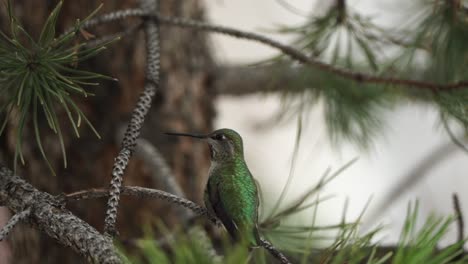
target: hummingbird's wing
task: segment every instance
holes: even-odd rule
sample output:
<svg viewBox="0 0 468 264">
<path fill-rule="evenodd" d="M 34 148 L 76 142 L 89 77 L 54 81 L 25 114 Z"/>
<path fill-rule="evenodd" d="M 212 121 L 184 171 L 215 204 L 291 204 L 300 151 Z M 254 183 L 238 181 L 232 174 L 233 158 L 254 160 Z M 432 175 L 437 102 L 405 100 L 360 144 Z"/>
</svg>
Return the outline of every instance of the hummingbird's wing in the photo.
<svg viewBox="0 0 468 264">
<path fill-rule="evenodd" d="M 222 198 L 219 192 L 220 188 L 216 186 L 212 186 L 211 184 L 208 184 L 205 194 L 205 206 L 219 218 L 233 239 L 238 240 L 239 229 L 237 225 L 232 218 L 223 205 Z"/>
<path fill-rule="evenodd" d="M 212 212 L 214 213 L 223 224 L 234 241 L 240 241 L 242 236 L 250 242 L 251 246 L 257 246 L 259 237 L 257 225 L 258 196 L 255 190 L 256 186 L 254 182 L 251 188 L 241 188 L 231 180 L 220 182 L 210 180 L 206 190 L 205 200 L 205 204 L 211 207 Z M 248 195 L 240 195 L 241 190 L 247 191 Z"/>
</svg>

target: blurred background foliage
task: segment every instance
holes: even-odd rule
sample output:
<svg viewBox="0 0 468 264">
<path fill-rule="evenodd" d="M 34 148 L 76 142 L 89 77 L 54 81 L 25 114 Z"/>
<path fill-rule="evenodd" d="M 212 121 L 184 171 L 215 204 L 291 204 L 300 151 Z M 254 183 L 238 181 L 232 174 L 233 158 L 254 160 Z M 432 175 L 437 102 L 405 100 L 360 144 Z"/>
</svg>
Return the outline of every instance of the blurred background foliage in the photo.
<svg viewBox="0 0 468 264">
<path fill-rule="evenodd" d="M 462 85 L 456 88 L 448 89 L 437 88 L 441 84 L 465 82 L 468 78 L 468 15 L 466 2 L 457 0 L 423 0 L 413 1 L 413 7 L 409 12 L 408 21 L 402 21 L 394 28 L 385 28 L 374 23 L 372 17 L 362 16 L 343 0 L 336 0 L 323 15 L 314 14 L 308 15 L 305 23 L 297 26 L 279 26 L 277 32 L 294 36 L 293 46 L 319 61 L 328 63 L 338 68 L 369 74 L 378 77 L 391 77 L 397 79 L 407 79 L 417 82 L 430 82 L 435 86 L 425 88 L 406 86 L 390 81 L 382 83 L 370 83 L 363 80 L 346 78 L 333 73 L 306 66 L 301 66 L 283 54 L 261 63 L 276 67 L 278 72 L 272 74 L 272 79 L 287 67 L 295 68 L 299 74 L 282 89 L 284 106 L 278 116 L 281 118 L 294 116 L 290 113 L 304 112 L 319 102 L 323 102 L 325 109 L 325 118 L 330 137 L 335 144 L 347 139 L 365 148 L 371 146 L 375 135 L 384 132 L 381 114 L 386 111 L 406 102 L 420 102 L 436 106 L 439 111 L 442 122 L 453 121 L 464 128 L 465 135 L 468 131 L 468 89 Z M 448 131 L 451 126 L 444 126 Z M 298 102 L 297 94 L 301 95 Z"/>
</svg>

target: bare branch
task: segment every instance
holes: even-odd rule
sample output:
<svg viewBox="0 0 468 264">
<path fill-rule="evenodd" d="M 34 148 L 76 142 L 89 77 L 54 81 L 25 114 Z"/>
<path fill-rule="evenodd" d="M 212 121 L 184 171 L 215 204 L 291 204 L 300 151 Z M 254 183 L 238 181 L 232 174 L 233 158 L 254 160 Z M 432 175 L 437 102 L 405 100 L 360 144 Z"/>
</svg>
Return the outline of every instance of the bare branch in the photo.
<svg viewBox="0 0 468 264">
<path fill-rule="evenodd" d="M 146 21 L 145 26 L 147 49 L 147 64 L 146 75 L 147 81 L 143 92 L 140 97 L 134 110 L 123 139 L 121 150 L 115 160 L 112 172 L 112 179 L 110 185 L 110 195 L 108 201 L 108 205 L 105 220 L 105 234 L 112 236 L 116 235 L 115 225 L 117 218 L 117 212 L 120 196 L 120 189 L 122 185 L 123 175 L 136 144 L 136 141 L 140 134 L 140 131 L 146 115 L 151 107 L 152 100 L 159 86 L 160 54 L 159 33 L 159 29 L 157 25 L 154 21 Z M 147 10 L 150 12 L 156 12 L 158 7 L 157 0 L 142 1 L 141 4 L 142 10 Z"/>
<path fill-rule="evenodd" d="M 283 264 L 291 264 L 291 263 L 285 255 L 273 246 L 270 242 L 265 239 L 261 237 L 260 240 L 260 242 L 261 246 L 267 250 L 276 258 Z"/>
<path fill-rule="evenodd" d="M 38 228 L 63 245 L 71 248 L 76 252 L 84 256 L 91 262 L 112 264 L 117 263 L 122 263 L 112 244 L 111 240 L 102 235 L 94 228 L 68 211 L 63 206 L 55 197 L 47 193 L 38 190 L 18 176 L 13 175 L 12 171 L 0 164 L 0 189 L 5 195 L 5 204 L 13 213 L 24 212 L 26 207 L 30 211 L 28 221 L 32 226 Z"/>
<path fill-rule="evenodd" d="M 212 223 L 218 224 L 218 221 L 215 217 L 211 216 L 205 208 L 191 201 L 163 191 L 149 188 L 134 186 L 121 186 L 121 194 L 126 195 L 133 196 L 141 198 L 149 198 L 162 200 L 182 206 L 191 210 L 197 215 L 202 216 L 207 216 Z M 109 197 L 109 189 L 99 188 L 97 189 L 92 189 L 80 191 L 68 194 L 65 196 L 68 201 L 75 201 L 89 199 L 93 199 L 105 197 Z"/>
<path fill-rule="evenodd" d="M 21 221 L 22 221 L 30 216 L 31 211 L 30 208 L 27 208 L 27 209 L 15 214 L 8 222 L 0 231 L 0 241 L 3 241 L 8 235 L 13 228 Z"/>
</svg>

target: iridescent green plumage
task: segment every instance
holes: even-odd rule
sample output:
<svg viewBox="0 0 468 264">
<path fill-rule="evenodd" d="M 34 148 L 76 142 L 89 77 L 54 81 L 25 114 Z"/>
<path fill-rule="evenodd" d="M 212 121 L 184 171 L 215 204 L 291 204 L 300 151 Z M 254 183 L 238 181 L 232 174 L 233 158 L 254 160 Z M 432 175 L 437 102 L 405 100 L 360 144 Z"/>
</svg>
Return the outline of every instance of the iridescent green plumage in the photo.
<svg viewBox="0 0 468 264">
<path fill-rule="evenodd" d="M 174 133 L 168 133 L 172 135 L 188 136 L 207 139 L 210 147 L 212 161 L 209 173 L 209 177 L 204 197 L 205 205 L 210 212 L 219 218 L 233 239 L 237 241 L 246 240 L 250 246 L 258 246 L 259 237 L 257 225 L 258 221 L 258 207 L 259 201 L 257 187 L 255 181 L 250 172 L 244 160 L 242 139 L 238 133 L 230 129 L 221 129 L 207 135 L 201 135 Z"/>
</svg>

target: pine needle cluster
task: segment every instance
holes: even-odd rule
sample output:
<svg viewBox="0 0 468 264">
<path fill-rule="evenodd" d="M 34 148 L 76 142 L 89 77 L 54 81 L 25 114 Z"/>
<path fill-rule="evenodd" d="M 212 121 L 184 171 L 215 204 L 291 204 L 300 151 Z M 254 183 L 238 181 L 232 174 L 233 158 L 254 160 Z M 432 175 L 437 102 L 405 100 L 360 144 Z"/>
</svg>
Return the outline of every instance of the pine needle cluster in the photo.
<svg viewBox="0 0 468 264">
<path fill-rule="evenodd" d="M 408 21 L 399 21 L 400 26 L 392 28 L 384 28 L 374 23 L 372 18 L 362 16 L 343 0 L 336 0 L 334 5 L 323 15 L 310 15 L 302 25 L 279 27 L 278 32 L 295 36 L 293 46 L 319 61 L 353 72 L 373 73 L 375 77 L 391 77 L 392 79 L 382 83 L 370 82 L 358 78 L 352 79 L 310 67 L 301 67 L 283 55 L 276 57 L 268 62 L 279 66 L 278 73 L 287 65 L 299 71 L 298 77 L 285 88 L 283 94 L 285 105 L 280 116 L 287 116 L 284 112 L 296 113 L 306 110 L 319 102 L 324 102 L 325 117 L 330 137 L 336 143 L 344 139 L 349 139 L 365 147 L 369 146 L 375 135 L 381 132 L 385 124 L 382 120 L 382 113 L 391 109 L 399 103 L 410 101 L 417 101 L 434 106 L 439 110 L 441 122 L 456 121 L 468 134 L 468 87 L 460 87 L 453 89 L 442 89 L 437 86 L 468 80 L 468 14 L 461 1 L 433 1 L 423 0 L 413 3 L 414 9 Z M 429 82 L 435 85 L 425 89 L 414 87 L 403 87 L 397 82 L 391 82 L 399 78 L 419 82 Z M 297 97 L 298 92 L 302 97 Z"/>
<path fill-rule="evenodd" d="M 22 143 L 25 129 L 32 127 L 35 136 L 38 149 L 52 172 L 54 171 L 44 150 L 41 138 L 41 130 L 38 124 L 40 118 L 45 118 L 51 131 L 57 135 L 63 157 L 64 166 L 67 166 L 66 155 L 64 141 L 57 112 L 58 106 L 64 109 L 76 136 L 80 137 L 79 128 L 83 122 L 87 124 L 99 138 L 98 133 L 72 98 L 73 95 L 80 95 L 84 97 L 93 96 L 83 87 L 99 85 L 92 80 L 101 79 L 110 79 L 109 77 L 96 73 L 78 69 L 77 65 L 81 62 L 95 56 L 104 50 L 109 41 L 93 46 L 88 46 L 86 41 L 77 44 L 77 36 L 82 25 L 100 9 L 98 8 L 88 17 L 75 23 L 74 30 L 58 36 L 55 29 L 62 3 L 58 3 L 47 19 L 37 40 L 32 37 L 21 25 L 13 13 L 12 5 L 9 1 L 7 5 L 10 34 L 0 31 L 0 85 L 1 89 L 0 102 L 0 112 L 4 113 L 0 130 L 0 134 L 4 133 L 8 121 L 17 123 L 16 142 L 14 161 L 15 167 L 19 159 L 24 165 L 25 161 L 22 152 Z"/>
</svg>

